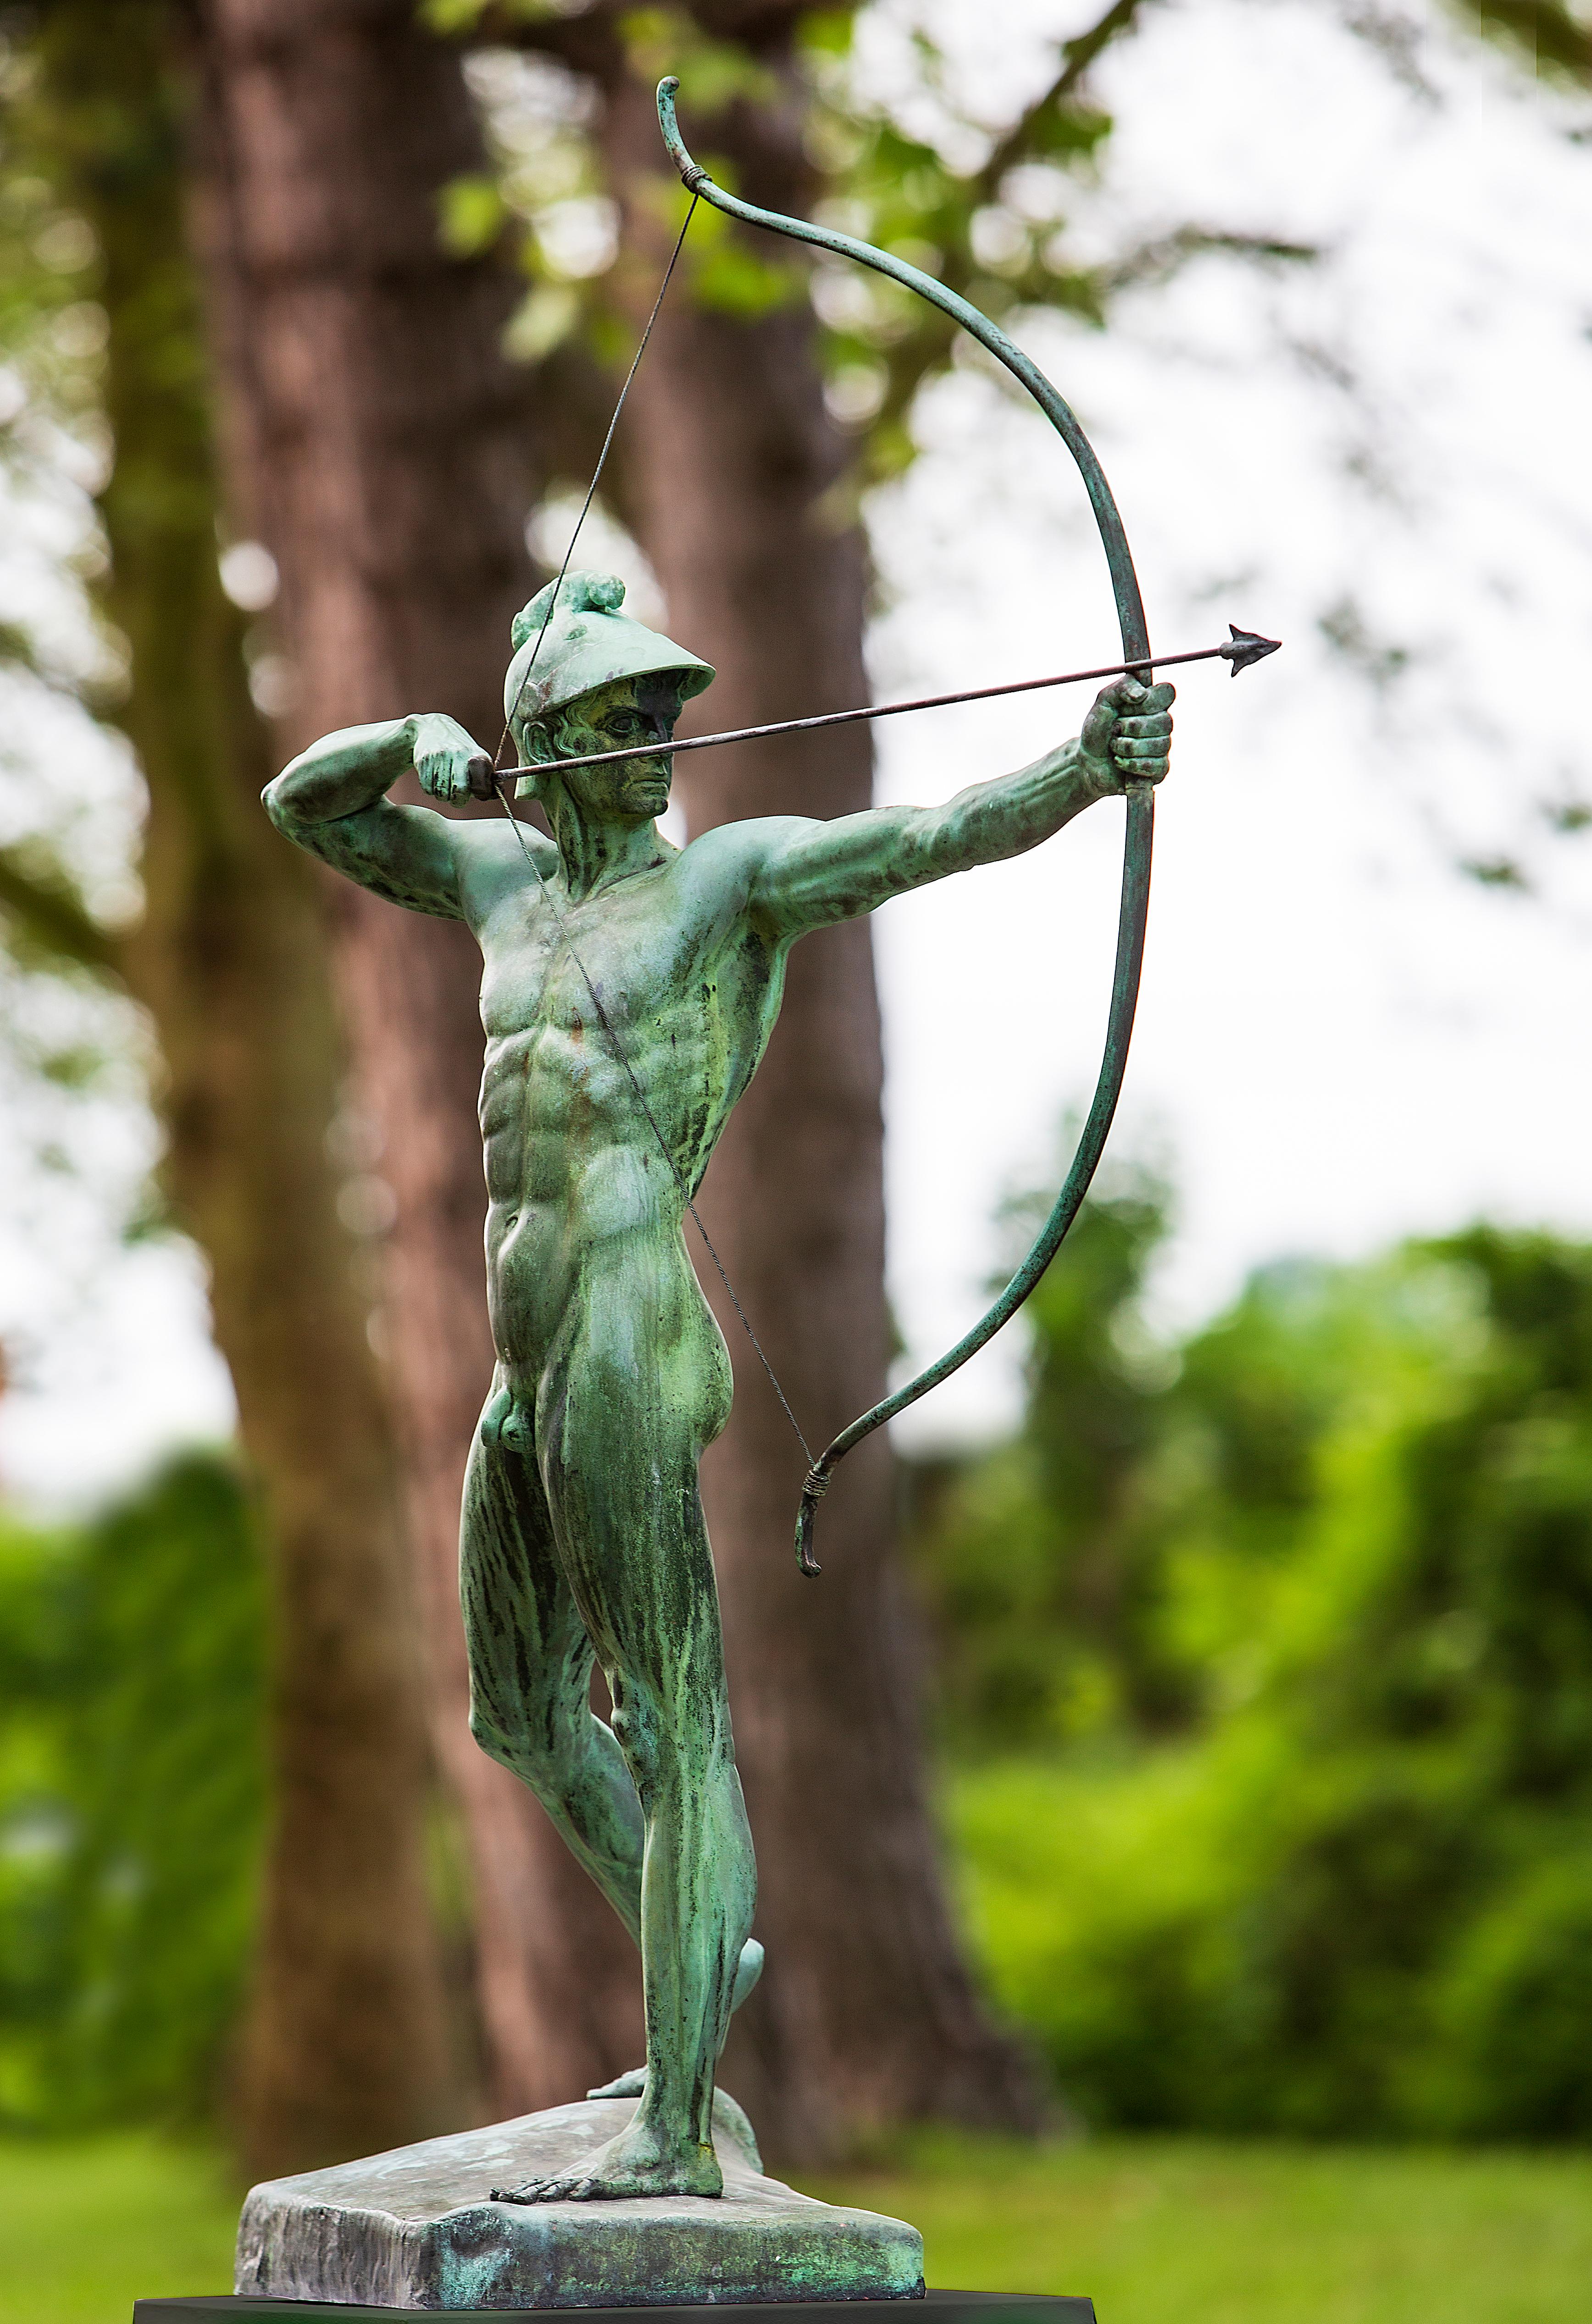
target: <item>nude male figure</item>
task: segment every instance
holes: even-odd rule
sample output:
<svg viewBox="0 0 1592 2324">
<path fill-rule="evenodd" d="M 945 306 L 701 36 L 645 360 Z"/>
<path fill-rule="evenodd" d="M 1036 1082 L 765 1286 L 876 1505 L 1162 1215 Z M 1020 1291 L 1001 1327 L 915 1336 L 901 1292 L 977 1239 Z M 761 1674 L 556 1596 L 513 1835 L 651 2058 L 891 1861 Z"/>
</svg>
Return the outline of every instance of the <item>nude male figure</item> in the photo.
<svg viewBox="0 0 1592 2324">
<path fill-rule="evenodd" d="M 498 1367 L 469 1461 L 462 1520 L 461 1582 L 477 1742 L 529 1784 L 640 1946 L 647 2030 L 646 2070 L 612 2088 L 642 2097 L 631 2124 L 575 2169 L 512 2191 L 519 2201 L 722 2192 L 710 2128 L 714 2070 L 732 2008 L 756 1983 L 755 1865 L 731 1734 L 714 1575 L 697 1489 L 697 1462 L 728 1417 L 729 1356 L 686 1250 L 682 1185 L 695 1194 L 724 1121 L 755 1071 L 778 1012 L 787 954 L 800 936 L 932 881 L 1031 849 L 1098 798 L 1167 771 L 1173 688 L 1123 679 L 1097 697 L 1078 740 L 935 808 L 888 807 L 824 823 L 789 816 L 725 824 L 676 850 L 655 828 L 671 788 L 670 736 L 683 701 L 712 680 L 708 666 L 621 614 L 622 585 L 607 576 L 570 574 L 538 648 L 552 593 L 544 590 L 518 620 L 504 699 L 526 763 L 658 741 L 657 755 L 536 778 L 554 841 L 525 828 L 535 870 L 505 822 L 456 819 L 387 802 L 386 790 L 411 768 L 433 799 L 463 801 L 478 744 L 447 715 L 427 714 L 332 733 L 294 760 L 264 793 L 280 829 L 370 890 L 410 908 L 464 920 L 481 944 L 486 1051 L 480 1108 L 488 1191 L 487 1284 Z M 594 1657 L 612 1695 L 611 1726 L 588 1707 Z"/>
</svg>

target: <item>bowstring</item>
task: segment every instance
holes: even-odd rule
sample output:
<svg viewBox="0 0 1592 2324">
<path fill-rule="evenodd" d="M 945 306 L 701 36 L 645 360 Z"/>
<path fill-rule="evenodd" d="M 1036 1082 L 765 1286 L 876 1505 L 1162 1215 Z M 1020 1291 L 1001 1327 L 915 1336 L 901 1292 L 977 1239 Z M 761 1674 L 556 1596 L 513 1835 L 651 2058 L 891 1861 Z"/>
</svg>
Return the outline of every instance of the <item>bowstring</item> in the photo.
<svg viewBox="0 0 1592 2324">
<path fill-rule="evenodd" d="M 814 1457 L 787 1395 L 740 1299 L 691 1194 L 684 1175 L 649 1102 L 626 1047 L 612 1019 L 526 837 L 505 787 L 499 783 L 500 761 L 556 608 L 579 534 L 594 499 L 623 409 L 682 251 L 699 197 L 694 194 L 612 413 L 601 451 L 548 602 L 548 605 L 492 757 L 493 788 L 565 946 L 578 970 L 603 1031 L 621 1066 L 737 1316 L 811 1469 Z"/>
<path fill-rule="evenodd" d="M 552 621 L 578 538 L 597 491 L 630 390 L 637 374 L 684 245 L 700 197 L 694 193 L 660 283 L 659 288 L 612 412 L 600 453 L 549 598 L 548 605 L 492 759 L 494 776 L 544 640 Z"/>
</svg>

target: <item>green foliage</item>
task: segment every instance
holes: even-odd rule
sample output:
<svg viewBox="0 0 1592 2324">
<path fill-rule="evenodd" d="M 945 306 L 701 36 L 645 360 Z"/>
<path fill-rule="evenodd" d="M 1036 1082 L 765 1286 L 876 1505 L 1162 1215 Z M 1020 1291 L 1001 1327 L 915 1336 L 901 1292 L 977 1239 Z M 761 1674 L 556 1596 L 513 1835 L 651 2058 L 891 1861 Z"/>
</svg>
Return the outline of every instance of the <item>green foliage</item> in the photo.
<svg viewBox="0 0 1592 2324">
<path fill-rule="evenodd" d="M 11 1524 L 0 1536 L 0 2111 L 14 2120 L 51 2126 L 155 2113 L 191 2115 L 213 2104 L 249 1950 L 262 1809 L 265 1596 L 253 1511 L 232 1465 L 217 1456 L 194 1453 L 173 1462 L 143 1490 L 81 1531 L 31 1532 Z"/>
<path fill-rule="evenodd" d="M 9 39 L 0 25 L 0 466 L 9 487 L 23 497 L 41 485 L 46 497 L 58 492 L 62 450 L 69 441 L 79 458 L 103 449 L 103 387 L 108 318 L 97 299 L 101 254 L 93 229 L 60 195 L 34 48 Z M 13 781 L 5 807 L 14 835 L 0 851 L 0 943 L 26 972 L 86 969 L 104 977 L 116 973 L 120 947 L 87 910 L 60 850 L 60 833 L 29 827 L 44 809 L 60 815 L 60 801 L 28 797 L 30 785 Z M 23 679 L 31 691 L 81 700 L 89 709 L 107 709 L 118 694 L 122 676 L 115 651 L 106 650 L 96 664 L 78 649 L 47 644 L 29 621 L 0 621 L 0 673 Z M 98 544 L 91 543 L 77 556 L 79 567 L 98 558 Z"/>
<path fill-rule="evenodd" d="M 500 186 L 493 177 L 479 174 L 456 178 L 442 190 L 440 225 L 444 246 L 456 256 L 472 257 L 492 247 L 502 231 L 509 213 Z"/>
<path fill-rule="evenodd" d="M 741 43 L 712 37 L 694 16 L 679 9 L 657 6 L 630 11 L 621 21 L 621 32 L 630 69 L 645 86 L 653 87 L 667 73 L 689 78 L 694 101 L 708 117 L 720 114 L 735 102 L 770 103 L 778 99 L 778 79 L 767 62 Z"/>
<path fill-rule="evenodd" d="M 1537 75 L 1583 88 L 1592 85 L 1592 25 L 1584 8 L 1563 5 L 1560 0 L 1468 0 L 1464 10 L 1454 10 L 1468 30 L 1480 32 L 1511 51 Z"/>
<path fill-rule="evenodd" d="M 948 1640 L 947 1734 L 961 1756 L 952 1812 L 970 1864 L 970 1901 L 1001 1999 L 1038 2033 L 1072 2098 L 1099 2121 L 1309 2133 L 1587 2137 L 1592 2126 L 1592 1248 L 1484 1226 L 1355 1268 L 1294 1264 L 1258 1275 L 1230 1310 L 1135 1383 L 1119 1351 L 1155 1215 L 1095 1222 L 1061 1258 L 1036 1312 L 1029 1417 L 1020 1444 L 982 1463 L 947 1496 L 920 1549 L 931 1604 Z"/>
<path fill-rule="evenodd" d="M 941 1648 L 937 1670 L 948 1737 L 962 1752 L 1035 1748 L 1127 1716 L 1155 1724 L 1177 1708 L 1180 1688 L 1148 1624 L 1137 1505 L 1146 1451 L 1156 1433 L 1167 1379 L 1138 1313 L 1145 1269 L 1166 1228 L 1167 1189 L 1147 1175 L 1112 1197 L 1090 1202 L 1026 1309 L 1032 1331 L 1026 1418 L 1019 1439 L 945 1494 L 924 1576 Z M 1032 1241 L 1044 1206 L 1024 1202 L 1009 1208 L 1014 1258 Z"/>
<path fill-rule="evenodd" d="M 1088 34 L 1058 45 L 1054 75 L 1015 120 L 995 125 L 971 116 L 956 96 L 937 43 L 921 28 L 913 36 L 923 92 L 931 101 L 937 125 L 934 136 L 912 135 L 896 113 L 857 97 L 843 20 L 827 14 L 812 21 L 804 57 L 814 100 L 808 143 L 827 180 L 818 214 L 825 223 L 890 252 L 942 281 L 997 321 L 1035 307 L 1060 308 L 1098 326 L 1104 318 L 1107 271 L 1074 261 L 1065 230 L 1079 178 L 1089 175 L 1113 124 L 1083 93 L 1088 69 L 1107 45 L 1132 32 L 1140 0 L 1117 0 Z M 864 432 L 864 471 L 875 479 L 895 473 L 914 456 L 908 415 L 919 387 L 947 367 L 962 337 L 956 324 L 893 284 L 838 261 L 820 263 L 813 281 L 839 412 Z"/>
<path fill-rule="evenodd" d="M 1090 69 L 1107 47 L 1132 35 L 1145 0 L 1114 0 L 1091 26 L 1056 46 L 1051 76 L 1015 117 L 990 123 L 969 114 L 932 34 L 918 26 L 909 35 L 918 86 L 889 106 L 860 94 L 851 63 L 852 9 L 819 9 L 798 22 L 796 63 L 805 86 L 804 144 L 814 179 L 809 205 L 817 217 L 924 267 L 998 318 L 1051 306 L 1100 324 L 1113 286 L 1139 278 L 1136 260 L 1086 264 L 1074 258 L 1067 229 L 1078 186 L 1092 173 L 1113 124 L 1087 94 Z M 533 55 L 545 42 L 562 91 L 529 104 L 507 88 L 490 106 L 498 198 L 477 178 L 450 188 L 444 205 L 444 238 L 460 253 L 511 245 L 531 284 L 508 343 L 520 359 L 539 364 L 573 339 L 611 370 L 629 358 L 643 284 L 628 253 L 565 231 L 575 205 L 614 207 L 594 129 L 597 94 L 566 69 L 559 5 L 494 9 L 493 32 Z M 803 262 L 699 205 L 681 263 L 680 293 L 748 322 L 811 290 L 834 417 L 857 435 L 859 482 L 895 474 L 915 455 L 909 417 L 919 387 L 948 367 L 962 337 L 954 324 L 896 286 L 838 261 Z M 614 24 L 629 74 L 649 88 L 666 71 L 678 74 L 692 148 L 721 183 L 736 188 L 736 169 L 714 142 L 740 106 L 790 102 L 759 42 L 722 38 L 716 22 L 695 8 L 651 6 L 625 13 Z M 1310 254 L 1188 227 L 1158 242 L 1152 266 L 1160 276 L 1207 249 L 1290 258 Z M 686 205 L 660 159 L 658 175 L 625 191 L 676 231 Z M 478 34 L 483 0 L 427 0 L 426 20 L 446 35 Z M 932 124 L 921 134 L 904 125 L 906 111 Z"/>
</svg>

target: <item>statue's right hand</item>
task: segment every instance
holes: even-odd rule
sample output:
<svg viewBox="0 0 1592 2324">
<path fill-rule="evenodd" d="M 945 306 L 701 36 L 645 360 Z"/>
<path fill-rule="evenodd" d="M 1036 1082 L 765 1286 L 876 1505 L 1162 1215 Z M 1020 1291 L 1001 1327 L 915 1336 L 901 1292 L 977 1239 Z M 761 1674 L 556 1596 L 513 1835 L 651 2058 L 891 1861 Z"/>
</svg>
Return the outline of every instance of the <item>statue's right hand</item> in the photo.
<svg viewBox="0 0 1592 2324">
<path fill-rule="evenodd" d="M 458 804 L 472 798 L 470 763 L 486 755 L 458 721 L 445 714 L 415 714 L 406 722 L 410 731 L 412 761 L 420 785 L 428 796 L 446 804 Z"/>
</svg>

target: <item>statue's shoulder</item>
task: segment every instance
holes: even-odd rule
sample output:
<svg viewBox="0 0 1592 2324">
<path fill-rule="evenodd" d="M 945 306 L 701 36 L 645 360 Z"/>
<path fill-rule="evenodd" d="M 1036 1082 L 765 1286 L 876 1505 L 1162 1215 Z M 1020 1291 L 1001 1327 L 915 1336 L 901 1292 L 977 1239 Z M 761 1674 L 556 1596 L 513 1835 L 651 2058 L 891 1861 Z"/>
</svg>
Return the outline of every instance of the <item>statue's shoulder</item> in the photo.
<svg viewBox="0 0 1592 2324">
<path fill-rule="evenodd" d="M 703 878 L 750 881 L 763 866 L 774 859 L 796 838 L 814 826 L 814 818 L 789 816 L 744 818 L 721 823 L 690 840 L 680 859 L 682 867 Z"/>
<path fill-rule="evenodd" d="M 557 850 L 536 826 L 521 821 L 518 835 L 506 820 L 483 817 L 445 817 L 458 868 L 465 918 L 473 924 L 489 915 L 504 897 L 536 881 L 536 866 L 549 877 L 557 866 Z"/>
</svg>

